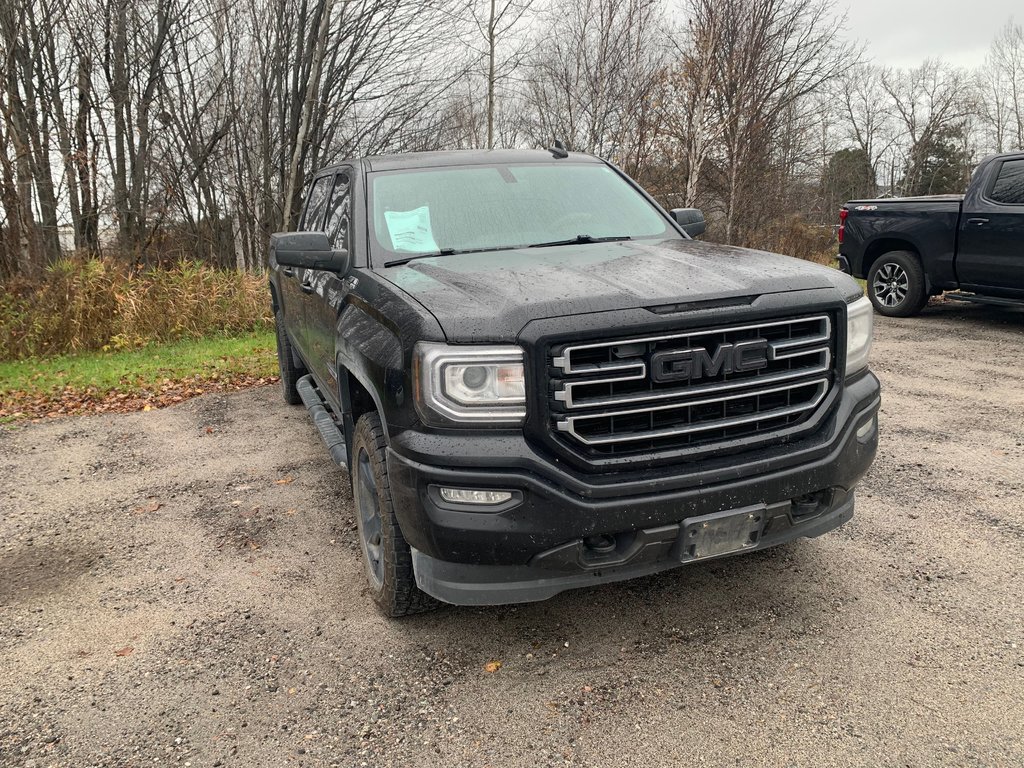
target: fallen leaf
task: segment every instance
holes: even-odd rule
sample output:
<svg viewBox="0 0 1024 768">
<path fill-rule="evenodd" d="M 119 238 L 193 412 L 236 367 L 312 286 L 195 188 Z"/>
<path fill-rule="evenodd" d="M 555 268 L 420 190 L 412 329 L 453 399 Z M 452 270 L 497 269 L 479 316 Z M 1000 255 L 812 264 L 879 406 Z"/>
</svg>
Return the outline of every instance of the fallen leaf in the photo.
<svg viewBox="0 0 1024 768">
<path fill-rule="evenodd" d="M 147 403 L 143 406 L 142 410 L 145 412 L 151 411 L 152 410 L 152 406 L 148 403 Z"/>
<path fill-rule="evenodd" d="M 148 504 L 140 507 L 135 508 L 135 513 L 150 513 L 158 511 L 162 507 L 162 503 L 157 501 L 153 501 Z"/>
<path fill-rule="evenodd" d="M 129 655 L 133 652 L 134 648 L 130 646 L 125 647 L 114 651 L 115 656 L 121 657 L 125 657 Z"/>
<path fill-rule="evenodd" d="M 280 485 L 290 484 L 294 481 L 294 477 L 288 476 L 283 478 L 282 478 L 275 481 L 275 484 Z"/>
<path fill-rule="evenodd" d="M 498 671 L 502 666 L 502 661 L 492 661 L 484 665 L 485 672 L 490 673 L 494 673 Z"/>
</svg>

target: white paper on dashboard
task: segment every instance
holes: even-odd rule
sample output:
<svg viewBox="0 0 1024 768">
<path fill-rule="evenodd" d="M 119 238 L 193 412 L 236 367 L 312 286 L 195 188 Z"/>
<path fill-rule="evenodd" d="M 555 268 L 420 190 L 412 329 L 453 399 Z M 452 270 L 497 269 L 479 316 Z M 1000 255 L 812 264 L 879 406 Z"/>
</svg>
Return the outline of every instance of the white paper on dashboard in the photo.
<svg viewBox="0 0 1024 768">
<path fill-rule="evenodd" d="M 428 206 L 422 206 L 410 211 L 385 211 L 384 214 L 391 239 L 393 250 L 398 251 L 431 252 L 439 250 L 432 233 Z"/>
</svg>

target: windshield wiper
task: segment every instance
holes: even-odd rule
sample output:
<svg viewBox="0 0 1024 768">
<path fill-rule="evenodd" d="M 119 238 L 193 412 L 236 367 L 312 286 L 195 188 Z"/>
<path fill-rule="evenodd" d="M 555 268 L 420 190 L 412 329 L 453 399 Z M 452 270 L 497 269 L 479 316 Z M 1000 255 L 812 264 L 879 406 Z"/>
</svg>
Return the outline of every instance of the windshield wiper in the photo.
<svg viewBox="0 0 1024 768">
<path fill-rule="evenodd" d="M 403 265 L 415 260 L 452 255 L 511 250 L 525 246 L 507 245 L 502 246 L 466 249 L 458 249 L 447 247 L 432 253 L 413 254 L 405 257 L 384 262 L 383 268 Z M 630 236 L 593 237 L 585 234 L 581 234 L 572 239 L 532 244 L 524 247 L 534 248 L 593 243 L 610 242 L 631 240 Z"/>
<path fill-rule="evenodd" d="M 401 258 L 384 262 L 383 266 L 384 268 L 403 265 L 409 262 L 416 260 L 441 256 L 453 255 L 456 251 L 451 248 L 443 248 L 438 251 L 431 253 L 416 254 Z"/>
<path fill-rule="evenodd" d="M 444 256 L 495 251 L 510 250 L 517 246 L 499 246 L 492 247 L 465 249 L 457 249 L 449 247 L 439 249 L 437 252 L 412 255 L 398 259 L 384 262 L 383 267 L 399 266 L 415 260 Z"/>
<path fill-rule="evenodd" d="M 581 234 L 571 239 L 531 244 L 529 248 L 551 247 L 578 244 L 584 244 L 605 242 L 624 241 L 631 240 L 630 236 L 619 236 L 595 237 L 585 234 Z"/>
</svg>

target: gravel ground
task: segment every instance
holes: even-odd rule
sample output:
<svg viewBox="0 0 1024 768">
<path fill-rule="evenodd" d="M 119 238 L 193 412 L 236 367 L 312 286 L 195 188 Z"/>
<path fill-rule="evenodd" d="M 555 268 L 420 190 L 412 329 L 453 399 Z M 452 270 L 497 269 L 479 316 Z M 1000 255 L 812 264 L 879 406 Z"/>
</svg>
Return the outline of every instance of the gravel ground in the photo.
<svg viewBox="0 0 1024 768">
<path fill-rule="evenodd" d="M 1024 389 L 1024 314 L 944 303 L 911 320 L 879 319 L 873 361 L 884 386 L 881 453 L 861 488 L 855 521 L 825 537 L 730 561 L 702 564 L 634 582 L 566 594 L 542 604 L 488 609 L 448 609 L 408 620 L 388 621 L 377 615 L 364 591 L 350 490 L 330 461 L 304 411 L 281 404 L 276 388 L 202 397 L 172 408 L 137 414 L 66 419 L 2 430 L 0 458 L 0 766 L 603 766 L 746 765 L 811 766 L 1018 766 L 1024 763 Z"/>
</svg>

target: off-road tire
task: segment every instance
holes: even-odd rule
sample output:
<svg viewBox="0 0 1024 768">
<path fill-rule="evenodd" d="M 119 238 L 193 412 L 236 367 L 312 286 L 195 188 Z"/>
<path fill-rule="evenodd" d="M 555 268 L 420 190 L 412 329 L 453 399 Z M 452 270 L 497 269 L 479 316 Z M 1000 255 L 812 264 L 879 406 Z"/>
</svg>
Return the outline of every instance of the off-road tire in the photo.
<svg viewBox="0 0 1024 768">
<path fill-rule="evenodd" d="M 276 311 L 275 316 L 275 322 L 277 353 L 279 365 L 281 390 L 285 402 L 292 405 L 300 404 L 302 401 L 296 387 L 297 381 L 308 373 L 305 367 L 297 363 L 298 358 L 284 328 L 283 316 L 281 311 Z"/>
<path fill-rule="evenodd" d="M 884 254 L 873 263 L 867 275 L 867 293 L 876 311 L 883 315 L 893 317 L 908 317 L 916 315 L 925 307 L 929 299 L 926 280 L 923 268 L 917 255 L 909 251 L 893 251 Z"/>
<path fill-rule="evenodd" d="M 387 468 L 385 431 L 377 412 L 369 412 L 360 418 L 354 430 L 351 473 L 353 489 L 352 493 L 361 547 L 370 595 L 381 611 L 389 617 L 398 617 L 433 610 L 439 603 L 417 587 L 415 579 L 410 548 L 401 531 L 394 509 Z M 376 579 L 372 574 L 374 569 L 364 536 L 364 519 L 361 510 L 360 485 L 363 481 L 362 471 L 370 471 L 376 488 L 376 508 L 380 517 L 378 572 Z"/>
</svg>

